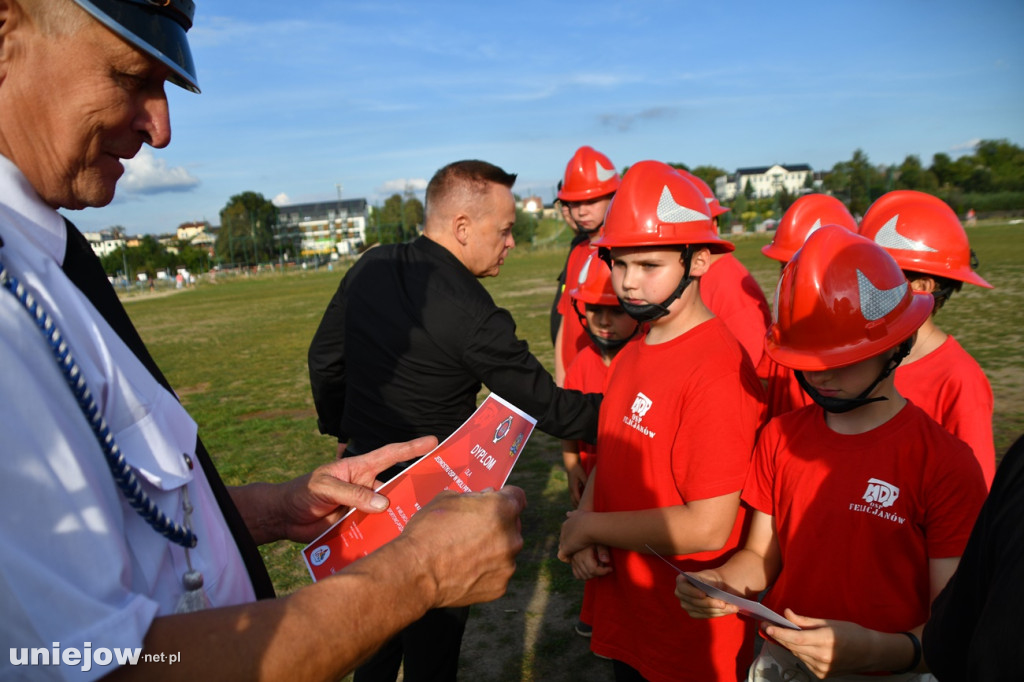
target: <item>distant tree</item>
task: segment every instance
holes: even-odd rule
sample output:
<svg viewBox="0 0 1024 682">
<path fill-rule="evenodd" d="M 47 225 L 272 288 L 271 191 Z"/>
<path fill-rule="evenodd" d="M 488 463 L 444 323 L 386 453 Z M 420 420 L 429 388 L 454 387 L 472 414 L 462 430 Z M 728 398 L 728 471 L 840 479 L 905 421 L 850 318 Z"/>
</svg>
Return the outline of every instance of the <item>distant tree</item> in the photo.
<svg viewBox="0 0 1024 682">
<path fill-rule="evenodd" d="M 974 156 L 979 164 L 990 171 L 993 191 L 1024 191 L 1024 149 L 1004 139 L 1000 140 L 985 140 L 979 143 Z"/>
<path fill-rule="evenodd" d="M 917 190 L 921 185 L 924 171 L 919 157 L 915 155 L 908 155 L 898 168 L 896 180 L 895 180 L 897 189 L 906 189 Z"/>
<path fill-rule="evenodd" d="M 823 176 L 823 187 L 836 196 L 844 198 L 847 202 L 849 198 L 850 179 L 848 165 L 846 162 L 841 162 L 834 165 L 832 169 Z"/>
<path fill-rule="evenodd" d="M 873 201 L 887 190 L 887 167 L 873 167 L 862 149 L 857 149 L 850 160 L 837 163 L 825 176 L 823 180 L 824 187 L 847 204 L 852 213 L 862 215 Z"/>
<path fill-rule="evenodd" d="M 779 192 L 775 195 L 778 205 L 778 218 L 794 203 L 798 196 L 792 193 L 790 193 L 784 185 Z"/>
<path fill-rule="evenodd" d="M 215 245 L 215 255 L 221 262 L 254 264 L 275 259 L 277 255 L 277 246 L 274 239 L 277 222 L 277 207 L 260 193 L 248 191 L 231 197 L 225 207 L 220 211 L 221 227 Z"/>
<path fill-rule="evenodd" d="M 415 196 L 409 196 L 404 199 L 401 209 L 402 213 L 402 224 L 404 228 L 404 234 L 406 239 L 410 239 L 415 237 L 417 233 L 417 227 L 421 228 L 424 222 L 424 207 L 422 202 Z"/>
<path fill-rule="evenodd" d="M 396 193 L 387 198 L 379 211 L 379 225 L 382 243 L 397 243 L 404 240 L 403 229 L 403 200 L 400 194 Z"/>
<path fill-rule="evenodd" d="M 748 200 L 752 198 L 754 194 L 754 189 L 748 178 L 747 180 L 745 177 L 743 181 L 744 185 L 742 193 L 744 197 Z"/>
<path fill-rule="evenodd" d="M 210 261 L 207 249 L 195 246 L 186 241 L 180 240 L 177 243 L 178 256 L 174 259 L 176 267 L 183 267 L 194 273 L 198 273 L 209 269 L 210 265 Z"/>
<path fill-rule="evenodd" d="M 173 271 L 177 266 L 176 257 L 168 252 L 153 235 L 144 235 L 136 247 L 122 247 L 102 258 L 101 262 L 105 271 L 112 276 L 123 271 L 126 264 L 128 268 L 128 274 L 134 277 L 138 272 L 146 273 L 148 277 L 154 278 L 159 271 Z"/>
<path fill-rule="evenodd" d="M 536 216 L 519 208 L 515 208 L 516 220 L 512 230 L 513 237 L 517 244 L 521 246 L 530 245 L 537 230 L 538 222 Z"/>
<path fill-rule="evenodd" d="M 700 165 L 692 169 L 692 173 L 706 182 L 710 187 L 715 188 L 715 180 L 720 176 L 729 174 L 723 169 L 709 165 Z"/>
<path fill-rule="evenodd" d="M 952 161 L 949 155 L 945 153 L 937 153 L 933 155 L 933 160 L 930 169 L 936 177 L 940 187 L 946 187 L 954 185 L 956 181 L 955 172 Z"/>
</svg>

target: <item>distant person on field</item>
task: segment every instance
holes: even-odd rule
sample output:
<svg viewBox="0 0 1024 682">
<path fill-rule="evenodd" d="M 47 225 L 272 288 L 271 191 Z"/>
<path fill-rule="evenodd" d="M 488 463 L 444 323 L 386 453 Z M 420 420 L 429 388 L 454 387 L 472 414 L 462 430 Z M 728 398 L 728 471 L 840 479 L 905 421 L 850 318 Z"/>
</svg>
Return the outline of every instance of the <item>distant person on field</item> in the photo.
<svg viewBox="0 0 1024 682">
<path fill-rule="evenodd" d="M 937 197 L 917 191 L 899 190 L 882 195 L 869 209 L 860 225 L 860 233 L 886 249 L 901 267 L 914 290 L 929 293 L 934 301 L 933 313 L 922 325 L 909 355 L 896 373 L 896 388 L 944 427 L 971 447 L 981 466 L 987 486 L 991 485 L 996 466 L 992 424 L 994 401 L 989 381 L 980 366 L 955 339 L 937 326 L 935 317 L 950 297 L 966 283 L 985 288 L 993 287 L 973 270 L 978 262 L 955 212 Z"/>
<path fill-rule="evenodd" d="M 704 198 L 692 184 L 663 162 L 643 161 L 631 166 L 609 210 L 604 232 L 594 243 L 611 259 L 613 288 L 622 306 L 636 321 L 650 326 L 646 335 L 622 348 L 608 376 L 597 438 L 597 461 L 576 511 L 570 512 L 561 532 L 559 558 L 572 564 L 574 576 L 594 585 L 592 651 L 612 659 L 616 680 L 695 680 L 732 679 L 749 664 L 753 649 L 753 629 L 734 616 L 712 622 L 692 620 L 679 610 L 672 593 L 676 573 L 650 552 L 647 545 L 688 571 L 728 557 L 738 548 L 745 517 L 738 500 L 763 410 L 763 391 L 749 358 L 721 320 L 714 317 L 701 300 L 699 280 L 709 268 L 710 254 L 735 248 L 715 233 Z"/>
<path fill-rule="evenodd" d="M 809 236 L 825 225 L 837 225 L 855 233 L 859 230 L 857 224 L 846 207 L 840 200 L 828 195 L 815 193 L 805 195 L 797 199 L 784 214 L 774 234 L 772 241 L 760 249 L 765 256 L 780 262 L 780 272 L 802 246 Z M 799 384 L 793 370 L 774 361 L 769 354 L 764 354 L 757 373 L 767 382 L 768 414 L 771 418 L 800 407 L 812 404 L 812 400 Z"/>
<path fill-rule="evenodd" d="M 591 240 L 600 233 L 608 206 L 620 184 L 618 172 L 608 157 L 589 146 L 583 146 L 576 151 L 567 165 L 558 198 L 568 210 L 572 223 L 578 232 L 579 239 L 574 239 L 565 270 L 565 282 L 576 282 L 583 264 L 594 251 Z M 580 349 L 587 345 L 583 330 L 578 325 L 566 323 L 572 315 L 570 298 L 564 290 L 557 308 L 562 317 L 555 339 L 555 378 L 558 385 L 564 385 L 565 372 Z"/>
<path fill-rule="evenodd" d="M 770 317 L 769 307 L 763 291 L 744 265 L 731 253 L 712 253 L 709 271 L 701 280 L 701 296 L 708 309 L 723 322 L 740 343 L 757 369 L 763 354 L 763 341 Z M 720 233 L 718 217 L 730 210 L 721 206 L 710 187 L 704 180 L 684 169 L 676 170 L 694 184 L 704 197 L 710 211 L 716 233 Z"/>
<path fill-rule="evenodd" d="M 932 601 L 953 574 L 986 491 L 980 470 L 969 449 L 896 391 L 892 374 L 912 345 L 914 333 L 929 316 L 932 304 L 927 294 L 912 291 L 895 261 L 879 246 L 841 227 L 828 225 L 813 233 L 783 270 L 765 351 L 777 362 L 793 369 L 815 404 L 776 417 L 761 431 L 742 497 L 754 510 L 745 547 L 722 565 L 697 572 L 696 577 L 720 589 L 752 600 L 769 588 L 763 603 L 802 629 L 761 623 L 766 640 L 746 679 L 767 682 L 867 674 L 849 679 L 920 680 L 923 672 L 920 637 Z M 738 607 L 710 597 L 679 575 L 676 593 L 684 609 L 694 618 L 715 618 L 736 613 Z"/>
</svg>

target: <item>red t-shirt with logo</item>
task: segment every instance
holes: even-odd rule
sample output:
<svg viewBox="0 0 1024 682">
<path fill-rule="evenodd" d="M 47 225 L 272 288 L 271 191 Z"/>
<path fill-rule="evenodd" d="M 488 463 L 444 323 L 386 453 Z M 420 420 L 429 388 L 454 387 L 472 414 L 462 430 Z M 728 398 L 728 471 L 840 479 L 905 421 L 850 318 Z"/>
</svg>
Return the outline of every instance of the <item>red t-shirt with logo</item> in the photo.
<svg viewBox="0 0 1024 682">
<path fill-rule="evenodd" d="M 569 293 L 579 286 L 579 277 L 584 265 L 591 254 L 596 253 L 596 247 L 592 246 L 590 240 L 579 242 L 571 251 L 567 261 L 565 287 L 558 305 L 558 311 L 563 317 L 563 325 L 561 351 L 563 367 L 567 369 L 572 363 L 579 351 L 590 343 L 583 326 L 572 304 L 572 298 Z M 584 309 L 583 304 L 578 304 L 580 311 Z"/>
<path fill-rule="evenodd" d="M 729 253 L 717 259 L 700 279 L 701 298 L 706 306 L 714 315 L 722 320 L 748 354 L 754 367 L 758 367 L 764 352 L 765 335 L 770 321 L 770 310 L 765 296 L 760 286 L 745 267 L 733 254 Z"/>
<path fill-rule="evenodd" d="M 591 341 L 578 354 L 567 370 L 564 385 L 565 389 L 574 389 L 586 393 L 603 393 L 611 365 L 605 365 L 601 354 Z M 596 460 L 596 445 L 577 440 L 581 463 L 585 472 L 589 475 Z M 620 354 L 621 350 L 612 361 L 612 366 Z"/>
<path fill-rule="evenodd" d="M 630 511 L 674 506 L 740 491 L 763 412 L 763 393 L 752 364 L 720 319 L 714 318 L 663 344 L 630 343 L 620 352 L 608 380 L 599 420 L 593 499 L 595 512 Z M 674 596 L 676 572 L 653 555 L 612 548 L 613 573 L 590 581 L 594 586 L 593 651 L 629 664 L 649 680 L 690 680 L 737 679 L 751 663 L 753 626 L 735 616 L 712 619 L 690 619 Z M 718 565 L 739 546 L 745 515 L 741 507 L 731 536 L 723 549 L 670 558 L 680 569 L 692 571 Z"/>
<path fill-rule="evenodd" d="M 802 616 L 850 621 L 871 629 L 889 632 L 907 631 L 927 621 L 930 606 L 929 559 L 960 557 L 986 493 L 980 469 L 968 447 L 941 428 L 919 408 L 909 402 L 894 418 L 867 433 L 852 435 L 837 434 L 826 425 L 824 411 L 815 404 L 775 418 L 762 430 L 741 498 L 753 508 L 774 517 L 783 567 L 763 602 L 778 613 L 789 607 Z"/>
<path fill-rule="evenodd" d="M 987 488 L 991 486 L 996 467 L 992 420 L 994 407 L 992 390 L 986 376 L 978 364 L 950 335 L 938 348 L 913 363 L 900 365 L 895 372 L 895 386 L 901 395 L 911 400 L 948 431 L 970 446 L 981 467 Z"/>
</svg>

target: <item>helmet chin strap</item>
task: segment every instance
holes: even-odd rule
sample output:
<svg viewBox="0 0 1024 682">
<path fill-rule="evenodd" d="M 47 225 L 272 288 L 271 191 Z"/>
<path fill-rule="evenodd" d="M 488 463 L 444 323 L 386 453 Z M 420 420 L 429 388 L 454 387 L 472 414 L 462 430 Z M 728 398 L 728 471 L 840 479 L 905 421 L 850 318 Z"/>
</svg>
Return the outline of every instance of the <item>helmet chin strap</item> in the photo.
<svg viewBox="0 0 1024 682">
<path fill-rule="evenodd" d="M 621 339 L 612 339 L 596 336 L 590 329 L 584 314 L 580 312 L 576 300 L 572 298 L 572 305 L 584 330 L 587 335 L 599 349 L 610 352 L 619 350 L 621 348 L 636 335 L 640 328 L 639 322 L 629 336 Z"/>
<path fill-rule="evenodd" d="M 684 273 L 676 289 L 663 301 L 659 303 L 632 304 L 619 297 L 620 304 L 633 319 L 640 323 L 646 323 L 663 317 L 669 313 L 668 307 L 681 296 L 688 286 L 693 280 L 690 276 L 690 271 L 692 256 L 694 249 L 692 245 L 686 245 L 682 257 L 684 265 Z"/>
<path fill-rule="evenodd" d="M 794 373 L 800 386 L 815 403 L 820 406 L 827 412 L 837 414 L 845 413 L 867 404 L 887 400 L 889 398 L 882 396 L 867 398 L 882 381 L 894 371 L 911 350 L 914 338 L 913 336 L 900 344 L 877 378 L 861 394 L 854 398 L 842 398 L 823 396 L 808 383 L 803 372 L 797 369 Z"/>
</svg>

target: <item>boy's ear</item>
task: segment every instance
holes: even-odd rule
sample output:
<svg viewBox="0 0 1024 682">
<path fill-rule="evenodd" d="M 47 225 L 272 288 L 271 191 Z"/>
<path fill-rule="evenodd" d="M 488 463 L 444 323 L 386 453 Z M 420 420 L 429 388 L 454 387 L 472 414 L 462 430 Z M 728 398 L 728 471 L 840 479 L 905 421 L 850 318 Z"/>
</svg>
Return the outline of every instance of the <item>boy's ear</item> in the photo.
<svg viewBox="0 0 1024 682">
<path fill-rule="evenodd" d="M 708 247 L 704 246 L 696 249 L 691 256 L 690 273 L 690 277 L 701 277 L 706 273 L 710 265 L 711 254 Z"/>
<path fill-rule="evenodd" d="M 919 292 L 933 293 L 938 289 L 938 285 L 932 277 L 926 275 L 917 277 L 909 282 L 911 290 Z"/>
</svg>

